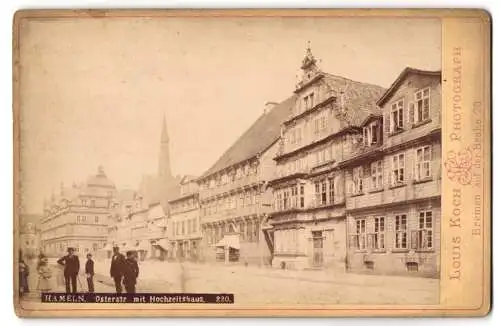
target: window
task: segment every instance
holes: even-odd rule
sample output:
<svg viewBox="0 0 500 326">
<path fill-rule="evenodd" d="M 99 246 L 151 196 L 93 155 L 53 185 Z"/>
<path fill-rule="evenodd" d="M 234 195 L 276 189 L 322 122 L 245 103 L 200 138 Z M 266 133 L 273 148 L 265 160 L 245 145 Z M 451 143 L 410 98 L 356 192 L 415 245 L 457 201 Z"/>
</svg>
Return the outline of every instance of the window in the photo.
<svg viewBox="0 0 500 326">
<path fill-rule="evenodd" d="M 363 191 L 363 167 L 358 167 L 353 169 L 353 194 L 361 194 Z"/>
<path fill-rule="evenodd" d="M 420 211 L 419 214 L 419 226 L 417 238 L 417 249 L 433 249 L 433 222 L 432 211 Z"/>
<path fill-rule="evenodd" d="M 366 247 L 366 220 L 364 219 L 358 219 L 360 220 L 356 220 L 356 236 L 357 240 L 356 247 L 359 250 L 364 250 Z"/>
<path fill-rule="evenodd" d="M 380 134 L 379 126 L 379 122 L 378 121 L 374 121 L 367 126 L 363 128 L 363 142 L 365 146 L 370 146 L 378 143 L 378 139 Z"/>
<path fill-rule="evenodd" d="M 98 224 L 99 224 L 99 217 L 97 216 L 95 216 L 95 223 Z"/>
<path fill-rule="evenodd" d="M 430 89 L 426 88 L 415 93 L 415 102 L 410 104 L 410 114 L 414 113 L 414 123 L 418 123 L 426 121 L 430 119 Z"/>
<path fill-rule="evenodd" d="M 405 178 L 404 171 L 405 164 L 404 160 L 405 158 L 404 154 L 397 154 L 392 157 L 392 166 L 391 183 L 392 185 L 396 185 L 404 183 Z"/>
<path fill-rule="evenodd" d="M 182 224 L 182 230 L 181 234 L 184 235 L 185 233 L 185 221 L 183 221 Z"/>
<path fill-rule="evenodd" d="M 83 199 L 85 200 L 81 200 L 81 202 L 82 206 L 86 207 L 87 205 L 87 200 Z"/>
<path fill-rule="evenodd" d="M 80 223 L 81 222 L 81 218 L 78 214 L 77 219 L 77 223 Z"/>
<path fill-rule="evenodd" d="M 371 165 L 371 183 L 372 190 L 375 190 L 382 189 L 383 185 L 383 163 L 380 159 L 380 161 L 373 162 Z"/>
<path fill-rule="evenodd" d="M 321 201 L 321 186 L 320 181 L 316 181 L 315 184 L 315 206 L 316 206 L 320 205 Z"/>
<path fill-rule="evenodd" d="M 282 201 L 282 195 L 281 190 L 278 190 L 276 194 L 276 209 L 279 211 L 283 210 Z"/>
<path fill-rule="evenodd" d="M 297 187 L 295 186 L 294 185 L 291 189 L 291 207 L 296 208 L 298 205 L 297 191 Z"/>
<path fill-rule="evenodd" d="M 374 225 L 374 242 L 373 240 L 374 249 L 380 250 L 385 249 L 385 218 L 383 217 L 378 217 L 374 219 L 375 224 Z"/>
<path fill-rule="evenodd" d="M 95 207 L 95 200 L 91 200 L 90 208 L 91 207 Z"/>
<path fill-rule="evenodd" d="M 283 209 L 286 210 L 289 208 L 289 193 L 288 189 L 285 189 L 284 193 L 282 194 L 284 195 L 283 198 Z"/>
<path fill-rule="evenodd" d="M 417 149 L 416 152 L 415 175 L 415 180 L 422 180 L 431 177 L 431 146 L 425 146 Z"/>
<path fill-rule="evenodd" d="M 333 204 L 334 202 L 335 186 L 334 179 L 332 178 L 330 179 L 329 180 L 329 200 L 330 204 Z"/>
<path fill-rule="evenodd" d="M 396 234 L 395 243 L 395 248 L 400 249 L 407 249 L 407 218 L 406 214 L 402 214 L 400 215 L 396 215 L 395 218 L 395 230 Z"/>
<path fill-rule="evenodd" d="M 320 130 L 319 125 L 320 127 L 319 119 L 315 119 L 314 122 L 314 133 L 317 134 L 318 134 Z"/>
<path fill-rule="evenodd" d="M 304 97 L 304 107 L 306 110 L 311 108 L 314 107 L 314 93 L 312 93 Z"/>
<path fill-rule="evenodd" d="M 305 207 L 304 189 L 304 185 L 300 185 L 300 207 L 303 208 Z"/>
<path fill-rule="evenodd" d="M 82 219 L 82 223 L 86 223 L 86 216 L 82 216 L 81 219 Z"/>
<path fill-rule="evenodd" d="M 326 205 L 327 203 L 327 184 L 326 180 L 323 180 L 321 183 L 321 205 Z"/>
<path fill-rule="evenodd" d="M 391 112 L 390 127 L 390 131 L 391 133 L 396 132 L 403 129 L 403 114 L 404 102 L 402 99 L 391 105 Z"/>
</svg>

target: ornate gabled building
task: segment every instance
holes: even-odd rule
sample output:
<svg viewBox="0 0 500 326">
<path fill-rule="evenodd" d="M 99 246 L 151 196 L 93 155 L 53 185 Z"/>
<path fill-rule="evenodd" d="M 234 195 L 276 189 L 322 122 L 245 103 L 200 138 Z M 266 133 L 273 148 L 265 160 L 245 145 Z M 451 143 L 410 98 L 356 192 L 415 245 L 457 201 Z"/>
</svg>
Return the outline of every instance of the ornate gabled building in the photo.
<svg viewBox="0 0 500 326">
<path fill-rule="evenodd" d="M 277 153 L 280 134 L 280 125 L 288 115 L 295 100 L 295 95 L 278 104 L 274 103 L 268 103 L 265 111 L 243 135 L 221 156 L 218 161 L 198 179 L 203 239 L 203 256 L 204 260 L 237 261 L 246 262 L 250 264 L 258 264 L 267 263 L 271 256 L 271 239 L 265 237 L 263 231 L 267 214 L 271 211 L 272 193 L 267 187 L 267 181 L 275 172 L 276 164 L 273 159 Z"/>
<path fill-rule="evenodd" d="M 97 173 L 88 177 L 86 183 L 78 185 L 74 184 L 66 189 L 62 184 L 58 195 L 52 194 L 50 200 L 44 202 L 44 213 L 40 222 L 42 251 L 49 255 L 63 255 L 68 247 L 74 247 L 77 253 L 83 254 L 97 251 L 105 246 L 108 232 L 107 228 L 108 218 L 113 211 L 112 202 L 117 193 L 114 183 L 107 178 L 103 168 L 99 167 Z"/>
<path fill-rule="evenodd" d="M 273 226 L 268 232 L 273 242 L 273 266 L 283 268 L 303 268 L 333 266 L 344 268 L 346 256 L 345 181 L 344 171 L 338 165 L 349 155 L 359 138 L 361 125 L 368 117 L 379 112 L 375 103 L 385 90 L 379 86 L 358 82 L 342 77 L 326 73 L 320 70 L 309 47 L 301 65 L 302 77 L 296 86 L 292 112 L 282 124 L 282 136 L 277 154 L 274 158 L 277 163 L 277 170 L 269 184 L 273 191 L 274 199 L 274 211 L 270 214 L 268 223 Z"/>
</svg>

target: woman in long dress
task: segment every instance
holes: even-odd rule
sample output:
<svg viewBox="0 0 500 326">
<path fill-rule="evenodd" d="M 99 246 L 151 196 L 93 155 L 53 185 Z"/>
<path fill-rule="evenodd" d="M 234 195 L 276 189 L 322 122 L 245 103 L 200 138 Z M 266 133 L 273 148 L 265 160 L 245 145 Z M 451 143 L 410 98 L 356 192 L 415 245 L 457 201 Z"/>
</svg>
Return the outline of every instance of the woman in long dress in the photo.
<svg viewBox="0 0 500 326">
<path fill-rule="evenodd" d="M 53 287 L 52 284 L 52 271 L 48 264 L 48 259 L 46 258 L 42 258 L 38 264 L 38 268 L 37 268 L 39 276 L 38 289 L 42 292 L 46 292 L 51 291 Z"/>
</svg>

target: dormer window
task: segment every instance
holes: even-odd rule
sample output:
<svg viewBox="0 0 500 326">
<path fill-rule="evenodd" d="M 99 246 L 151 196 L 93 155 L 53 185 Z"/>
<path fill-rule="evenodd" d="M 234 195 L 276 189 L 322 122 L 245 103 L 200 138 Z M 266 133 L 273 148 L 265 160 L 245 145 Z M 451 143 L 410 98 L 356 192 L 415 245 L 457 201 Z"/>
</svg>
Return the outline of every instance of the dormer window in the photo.
<svg viewBox="0 0 500 326">
<path fill-rule="evenodd" d="M 379 141 L 380 130 L 380 126 L 379 121 L 374 121 L 369 124 L 363 128 L 363 142 L 365 146 L 371 146 L 377 144 Z"/>
</svg>

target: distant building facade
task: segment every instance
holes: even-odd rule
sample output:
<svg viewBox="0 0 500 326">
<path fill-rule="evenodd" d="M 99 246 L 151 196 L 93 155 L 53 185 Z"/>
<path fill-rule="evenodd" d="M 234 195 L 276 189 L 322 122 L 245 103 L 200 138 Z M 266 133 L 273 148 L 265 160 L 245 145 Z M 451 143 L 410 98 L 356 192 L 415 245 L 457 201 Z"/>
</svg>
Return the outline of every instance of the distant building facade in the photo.
<svg viewBox="0 0 500 326">
<path fill-rule="evenodd" d="M 296 97 L 292 111 L 283 123 L 280 147 L 275 159 L 277 163 L 277 172 L 269 183 L 274 195 L 274 211 L 270 214 L 269 221 L 273 228 L 267 231 L 273 240 L 273 259 L 272 263 L 273 267 L 298 269 L 332 267 L 345 268 L 346 252 L 346 241 L 345 180 L 344 171 L 339 168 L 339 164 L 351 153 L 353 144 L 359 133 L 359 127 L 364 118 L 377 111 L 376 100 L 385 92 L 382 87 L 354 81 L 341 77 L 322 72 L 317 66 L 312 51 L 308 48 L 301 66 L 303 75 L 295 90 Z"/>
<path fill-rule="evenodd" d="M 267 110 L 220 158 L 215 164 L 198 179 L 203 239 L 203 259 L 211 261 L 238 261 L 253 264 L 269 263 L 272 251 L 270 240 L 263 231 L 267 214 L 271 212 L 272 193 L 267 187 L 267 180 L 275 174 L 276 162 L 272 159 L 276 156 L 280 134 L 280 124 L 288 114 L 294 100 L 293 97 L 279 104 L 270 104 Z"/>
<path fill-rule="evenodd" d="M 198 185 L 195 178 L 190 176 L 185 176 L 181 182 L 180 187 L 180 196 L 169 201 L 170 216 L 169 221 L 169 227 L 170 253 L 169 258 L 176 260 L 188 260 L 197 261 L 200 259 L 202 234 L 201 229 L 199 198 Z"/>
<path fill-rule="evenodd" d="M 88 177 L 86 183 L 78 185 L 74 184 L 70 188 L 65 188 L 61 185 L 60 194 L 52 196 L 50 200 L 45 202 L 43 216 L 40 222 L 42 251 L 49 255 L 63 255 L 68 247 L 74 247 L 77 254 L 95 253 L 105 246 L 108 233 L 108 216 L 113 213 L 112 201 L 117 192 L 114 183 L 108 179 L 102 167 L 99 167 L 97 173 Z"/>
<path fill-rule="evenodd" d="M 20 243 L 20 248 L 22 252 L 25 257 L 34 257 L 39 254 L 41 250 L 40 243 L 40 225 L 41 215 L 31 214 L 21 214 L 19 219 L 20 225 L 19 239 Z"/>
<path fill-rule="evenodd" d="M 441 72 L 424 71 L 406 68 L 378 102 L 381 112 L 366 119 L 362 127 L 363 132 L 350 158 L 341 163 L 345 171 L 348 190 L 346 205 L 349 243 L 348 250 L 348 265 L 351 270 L 372 271 L 390 274 L 416 274 L 438 277 L 440 269 L 441 178 Z"/>
<path fill-rule="evenodd" d="M 109 215 L 108 237 L 104 248 L 105 256 L 110 258 L 113 246 L 118 246 L 122 252 L 129 250 L 136 250 L 139 254 L 139 259 L 167 259 L 170 250 L 168 224 L 169 200 L 178 196 L 180 187 L 179 183 L 181 179 L 172 175 L 170 164 L 169 138 L 167 130 L 165 118 L 163 118 L 160 140 L 160 146 L 158 162 L 158 170 L 155 175 L 144 175 L 137 190 L 125 190 L 119 191 L 113 205 L 113 214 Z"/>
</svg>

